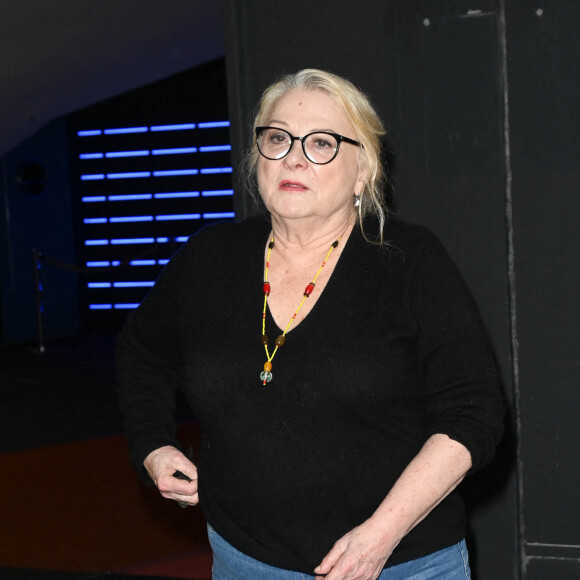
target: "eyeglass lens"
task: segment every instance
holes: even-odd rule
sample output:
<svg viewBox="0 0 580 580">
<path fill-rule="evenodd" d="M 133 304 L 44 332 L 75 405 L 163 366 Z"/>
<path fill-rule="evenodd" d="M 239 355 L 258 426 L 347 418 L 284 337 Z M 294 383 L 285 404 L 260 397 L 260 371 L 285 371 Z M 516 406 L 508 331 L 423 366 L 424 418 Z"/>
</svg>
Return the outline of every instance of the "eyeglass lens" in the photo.
<svg viewBox="0 0 580 580">
<path fill-rule="evenodd" d="M 302 145 L 304 153 L 312 162 L 320 164 L 328 163 L 336 156 L 339 145 L 335 137 L 326 133 L 311 133 L 302 138 Z M 294 141 L 291 135 L 284 130 L 273 128 L 265 128 L 260 134 L 257 142 L 259 150 L 266 158 L 274 160 L 280 159 L 287 155 Z"/>
</svg>

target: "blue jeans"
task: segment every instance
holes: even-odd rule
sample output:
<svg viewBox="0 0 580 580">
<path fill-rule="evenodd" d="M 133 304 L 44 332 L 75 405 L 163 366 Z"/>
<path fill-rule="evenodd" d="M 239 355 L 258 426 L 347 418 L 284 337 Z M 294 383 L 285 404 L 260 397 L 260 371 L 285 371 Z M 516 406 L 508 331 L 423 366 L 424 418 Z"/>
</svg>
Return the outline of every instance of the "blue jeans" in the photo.
<svg viewBox="0 0 580 580">
<path fill-rule="evenodd" d="M 268 565 L 243 554 L 228 543 L 208 525 L 208 536 L 213 552 L 213 563 L 212 580 L 313 580 L 313 575 L 290 571 Z M 464 539 L 461 542 L 427 556 L 385 569 L 380 575 L 378 580 L 467 580 L 471 578 L 466 545 Z"/>
</svg>

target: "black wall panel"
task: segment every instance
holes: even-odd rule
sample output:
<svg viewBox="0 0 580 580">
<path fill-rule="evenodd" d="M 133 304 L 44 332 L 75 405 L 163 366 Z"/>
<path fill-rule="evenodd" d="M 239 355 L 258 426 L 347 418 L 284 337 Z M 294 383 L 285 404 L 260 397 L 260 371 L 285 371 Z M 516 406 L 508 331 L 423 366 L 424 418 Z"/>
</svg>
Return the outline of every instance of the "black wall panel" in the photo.
<svg viewBox="0 0 580 580">
<path fill-rule="evenodd" d="M 515 264 L 518 323 L 522 469 L 522 522 L 525 557 L 533 578 L 540 578 L 540 570 L 552 569 L 552 578 L 580 578 L 580 499 L 580 454 L 578 450 L 580 405 L 579 381 L 580 371 L 580 310 L 577 305 L 580 294 L 580 240 L 578 222 L 580 215 L 580 143 L 580 6 L 578 2 L 563 1 L 547 5 L 542 9 L 521 4 L 509 5 L 509 21 L 516 23 L 508 36 L 510 95 L 510 131 L 513 135 L 512 152 Z M 560 558 L 576 558 L 576 567 L 571 565 Z M 541 567 L 536 559 L 547 559 Z"/>
</svg>

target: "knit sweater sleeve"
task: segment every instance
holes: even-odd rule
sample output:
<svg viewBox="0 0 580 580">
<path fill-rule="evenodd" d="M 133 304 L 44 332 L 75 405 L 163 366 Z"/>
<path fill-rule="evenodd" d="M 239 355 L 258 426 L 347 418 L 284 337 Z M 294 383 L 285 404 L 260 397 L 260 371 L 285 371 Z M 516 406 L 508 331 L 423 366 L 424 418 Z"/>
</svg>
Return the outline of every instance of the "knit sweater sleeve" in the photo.
<svg viewBox="0 0 580 580">
<path fill-rule="evenodd" d="M 188 271 L 191 267 L 192 255 L 192 241 L 176 254 L 162 272 L 154 287 L 138 308 L 130 314 L 116 342 L 117 395 L 124 423 L 124 429 L 128 439 L 131 462 L 143 480 L 150 483 L 148 475 L 143 466 L 143 461 L 150 452 L 165 445 L 172 445 L 179 448 L 174 417 L 175 407 L 175 390 L 181 386 L 180 321 L 183 317 L 183 294 L 194 290 L 189 283 Z"/>
<path fill-rule="evenodd" d="M 416 258 L 412 272 L 409 289 L 410 303 L 418 328 L 417 352 L 419 369 L 426 390 L 428 423 L 428 436 L 438 433 L 445 434 L 464 445 L 471 453 L 472 465 L 470 473 L 480 468 L 491 460 L 503 432 L 504 409 L 499 377 L 492 348 L 475 303 L 459 272 L 436 237 L 425 231 L 426 240 Z"/>
</svg>

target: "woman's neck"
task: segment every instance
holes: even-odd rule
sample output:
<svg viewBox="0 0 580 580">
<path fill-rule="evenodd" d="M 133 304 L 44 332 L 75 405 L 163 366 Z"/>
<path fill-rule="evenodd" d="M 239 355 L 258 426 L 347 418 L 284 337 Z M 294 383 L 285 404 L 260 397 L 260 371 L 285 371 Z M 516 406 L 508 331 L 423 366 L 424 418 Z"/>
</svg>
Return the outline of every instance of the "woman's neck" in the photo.
<svg viewBox="0 0 580 580">
<path fill-rule="evenodd" d="M 311 256 L 318 256 L 330 247 L 332 243 L 341 238 L 341 246 L 348 237 L 356 221 L 356 217 L 354 213 L 337 218 L 323 222 L 307 223 L 301 220 L 293 220 L 279 219 L 272 215 L 272 227 L 277 253 L 289 261 L 307 259 Z"/>
</svg>

